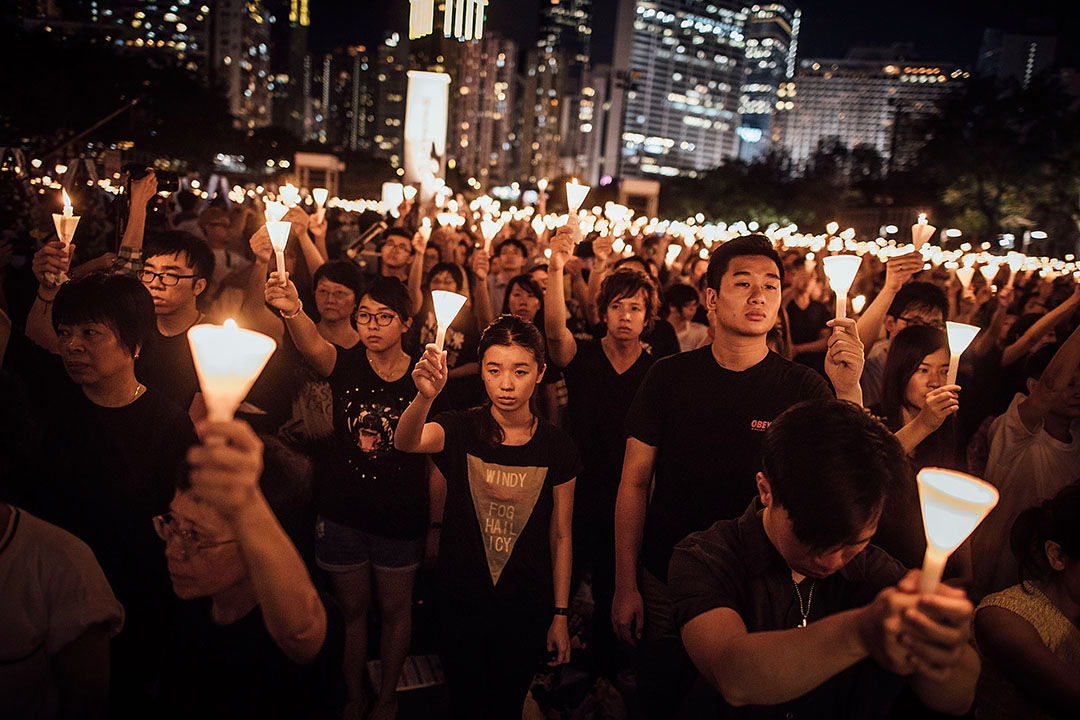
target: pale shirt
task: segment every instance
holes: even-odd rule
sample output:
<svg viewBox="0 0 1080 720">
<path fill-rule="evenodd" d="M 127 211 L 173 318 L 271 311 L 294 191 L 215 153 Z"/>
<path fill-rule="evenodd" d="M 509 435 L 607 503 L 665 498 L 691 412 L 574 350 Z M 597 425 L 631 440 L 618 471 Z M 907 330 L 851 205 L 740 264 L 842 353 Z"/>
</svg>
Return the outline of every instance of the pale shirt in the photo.
<svg viewBox="0 0 1080 720">
<path fill-rule="evenodd" d="M 680 347 L 683 352 L 696 349 L 701 346 L 708 334 L 709 326 L 694 322 L 689 322 L 684 330 L 676 332 Z"/>
<path fill-rule="evenodd" d="M 1043 643 L 1059 660 L 1080 671 L 1080 632 L 1037 587 L 1025 584 L 1025 586 L 1015 585 L 984 598 L 976 612 L 990 606 L 1006 609 L 1028 622 L 1039 635 Z M 1032 720 L 1050 719 L 1051 715 L 1032 706 L 1031 702 L 1012 682 L 1007 672 L 995 665 L 991 660 L 985 658 L 977 687 L 976 716 L 979 720 L 1011 720 L 1017 718 Z"/>
<path fill-rule="evenodd" d="M 984 478 L 998 489 L 1000 496 L 998 504 L 977 529 L 972 539 L 975 590 L 980 595 L 1001 590 L 1018 582 L 1017 567 L 1011 552 L 1009 541 L 1012 526 L 1019 513 L 1052 497 L 1060 490 L 1080 477 L 1080 423 L 1074 421 L 1071 427 L 1072 442 L 1064 443 L 1047 433 L 1042 423 L 1032 432 L 1025 427 L 1019 415 L 1019 404 L 1028 397 L 1018 392 L 1004 414 L 992 422 L 989 434 L 989 454 Z"/>
<path fill-rule="evenodd" d="M 0 538 L 0 695 L 3 718 L 52 718 L 57 712 L 58 695 L 50 664 L 53 655 L 93 626 L 104 625 L 111 636 L 119 632 L 124 621 L 124 609 L 116 599 L 90 548 L 75 536 L 18 508 L 13 508 L 8 527 Z"/>
<path fill-rule="evenodd" d="M 875 343 L 867 354 L 864 363 L 864 367 L 860 382 L 863 394 L 863 402 L 866 407 L 879 404 L 881 400 L 884 370 L 888 355 L 890 340 L 884 339 Z"/>
</svg>

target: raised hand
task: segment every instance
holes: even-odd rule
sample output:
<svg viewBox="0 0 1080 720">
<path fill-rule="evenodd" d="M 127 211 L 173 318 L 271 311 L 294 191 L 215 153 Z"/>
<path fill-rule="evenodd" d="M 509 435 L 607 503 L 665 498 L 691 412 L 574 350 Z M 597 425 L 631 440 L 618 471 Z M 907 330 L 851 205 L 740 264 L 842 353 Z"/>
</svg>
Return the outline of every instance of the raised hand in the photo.
<svg viewBox="0 0 1080 720">
<path fill-rule="evenodd" d="M 288 278 L 288 274 L 286 271 L 285 283 L 282 285 L 282 277 L 275 271 L 270 274 L 266 284 L 264 294 L 266 302 L 284 315 L 292 315 L 300 310 L 301 305 L 296 287 Z"/>
<path fill-rule="evenodd" d="M 470 263 L 470 268 L 475 278 L 479 281 L 483 281 L 487 278 L 490 268 L 490 262 L 489 253 L 482 248 L 478 248 L 473 251 Z"/>
<path fill-rule="evenodd" d="M 889 259 L 886 264 L 886 271 L 885 288 L 896 292 L 918 272 L 922 270 L 925 262 L 918 250 Z"/>
<path fill-rule="evenodd" d="M 39 283 L 46 287 L 58 287 L 60 283 L 56 281 L 66 274 L 70 267 L 71 258 L 74 252 L 74 244 L 66 246 L 57 239 L 46 244 L 34 254 L 32 262 L 32 270 Z"/>
<path fill-rule="evenodd" d="M 916 418 L 930 432 L 934 432 L 940 427 L 947 417 L 957 412 L 959 407 L 958 396 L 960 385 L 945 385 L 929 391 L 925 397 L 924 406 Z"/>
<path fill-rule="evenodd" d="M 132 180 L 130 184 L 130 209 L 145 209 L 147 205 L 157 192 L 157 181 L 156 176 L 153 170 L 149 170 L 145 176 L 137 180 Z"/>
<path fill-rule="evenodd" d="M 573 255 L 574 239 L 574 234 L 570 228 L 563 226 L 558 229 L 550 242 L 551 255 L 549 259 L 550 268 L 555 271 L 562 270 Z"/>
<path fill-rule="evenodd" d="M 598 237 L 592 241 L 592 246 L 594 255 L 599 262 L 601 266 L 606 265 L 608 260 L 613 254 L 613 238 L 609 237 Z"/>
<path fill-rule="evenodd" d="M 851 318 L 829 320 L 827 325 L 833 328 L 833 335 L 828 339 L 825 370 L 832 383 L 838 398 L 850 399 L 861 392 L 859 384 L 864 364 L 864 346 L 859 336 L 856 321 Z"/>
<path fill-rule="evenodd" d="M 435 344 L 429 343 L 420 359 L 417 363 L 412 373 L 412 377 L 420 395 L 429 400 L 433 400 L 442 390 L 445 386 L 447 379 L 446 351 L 440 351 Z"/>
<path fill-rule="evenodd" d="M 245 509 L 259 498 L 259 480 L 263 467 L 263 444 L 249 425 L 241 420 L 202 424 L 198 430 L 203 442 L 188 449 L 187 460 L 190 468 L 189 479 L 196 498 L 210 506 L 225 519 L 231 522 Z"/>
<path fill-rule="evenodd" d="M 268 263 L 274 252 L 266 226 L 262 224 L 249 240 L 249 244 L 253 253 L 260 262 Z"/>
</svg>

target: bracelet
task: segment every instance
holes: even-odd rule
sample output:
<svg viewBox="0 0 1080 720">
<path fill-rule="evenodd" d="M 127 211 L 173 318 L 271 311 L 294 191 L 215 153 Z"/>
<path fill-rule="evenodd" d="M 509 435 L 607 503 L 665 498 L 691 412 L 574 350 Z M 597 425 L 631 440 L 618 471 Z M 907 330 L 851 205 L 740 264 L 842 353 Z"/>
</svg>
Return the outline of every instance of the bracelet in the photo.
<svg viewBox="0 0 1080 720">
<path fill-rule="evenodd" d="M 303 307 L 302 300 L 298 299 L 298 306 L 296 310 L 292 313 L 287 315 L 279 310 L 279 315 L 285 320 L 290 320 L 295 318 L 303 311 Z"/>
<path fill-rule="evenodd" d="M 554 616 L 568 616 L 568 608 L 564 607 L 556 607 L 554 610 Z"/>
<path fill-rule="evenodd" d="M 433 521 L 429 524 L 430 529 L 441 529 L 443 525 L 444 524 L 440 521 Z"/>
</svg>

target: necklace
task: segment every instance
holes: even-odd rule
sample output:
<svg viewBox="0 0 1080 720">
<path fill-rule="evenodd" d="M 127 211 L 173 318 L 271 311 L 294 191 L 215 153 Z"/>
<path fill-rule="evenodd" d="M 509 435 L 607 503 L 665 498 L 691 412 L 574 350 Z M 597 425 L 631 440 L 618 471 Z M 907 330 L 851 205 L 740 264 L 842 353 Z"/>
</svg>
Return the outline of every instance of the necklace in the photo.
<svg viewBox="0 0 1080 720">
<path fill-rule="evenodd" d="M 374 361 L 370 353 L 371 352 L 367 352 L 367 358 L 372 368 L 379 377 L 389 382 L 393 382 L 400 374 L 396 371 L 396 367 L 401 364 L 402 356 L 396 357 L 384 368 L 378 366 Z M 404 355 L 405 362 L 409 362 L 409 357 Z"/>
<path fill-rule="evenodd" d="M 807 627 L 808 617 L 812 601 L 813 592 L 816 584 L 816 579 L 812 580 L 804 611 L 803 605 L 803 601 L 798 583 L 792 578 L 799 604 L 799 611 L 802 619 L 797 627 L 802 628 Z"/>
</svg>

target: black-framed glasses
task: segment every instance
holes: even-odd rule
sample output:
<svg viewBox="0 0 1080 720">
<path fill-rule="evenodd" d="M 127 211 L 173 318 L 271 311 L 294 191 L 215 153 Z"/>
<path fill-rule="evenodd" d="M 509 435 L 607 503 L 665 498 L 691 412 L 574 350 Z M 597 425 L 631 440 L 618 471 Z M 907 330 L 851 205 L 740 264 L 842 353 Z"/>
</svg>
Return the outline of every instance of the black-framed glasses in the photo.
<svg viewBox="0 0 1080 720">
<path fill-rule="evenodd" d="M 236 542 L 236 539 L 217 541 L 207 541 L 201 538 L 197 530 L 180 528 L 172 513 L 166 513 L 152 518 L 153 527 L 160 538 L 167 543 L 170 539 L 175 537 L 179 543 L 182 554 L 186 557 L 191 557 L 204 550 Z"/>
<path fill-rule="evenodd" d="M 162 273 L 157 273 L 150 270 L 142 270 L 139 275 L 140 281 L 144 284 L 149 285 L 153 283 L 155 279 L 160 278 L 163 285 L 170 287 L 178 284 L 181 279 L 192 279 L 198 277 L 196 274 L 184 275 L 180 275 L 173 273 L 166 272 Z"/>
<path fill-rule="evenodd" d="M 929 326 L 941 330 L 945 330 L 946 326 L 944 322 L 937 321 L 935 322 L 929 322 L 917 316 L 898 316 L 897 319 L 902 321 L 911 326 Z"/>
<path fill-rule="evenodd" d="M 377 325 L 381 327 L 389 326 L 398 316 L 394 313 L 387 312 L 371 313 L 364 311 L 356 313 L 356 320 L 359 325 L 368 325 L 373 318 Z"/>
</svg>

